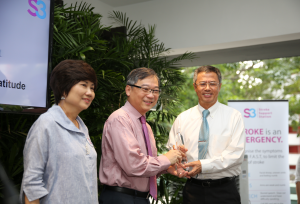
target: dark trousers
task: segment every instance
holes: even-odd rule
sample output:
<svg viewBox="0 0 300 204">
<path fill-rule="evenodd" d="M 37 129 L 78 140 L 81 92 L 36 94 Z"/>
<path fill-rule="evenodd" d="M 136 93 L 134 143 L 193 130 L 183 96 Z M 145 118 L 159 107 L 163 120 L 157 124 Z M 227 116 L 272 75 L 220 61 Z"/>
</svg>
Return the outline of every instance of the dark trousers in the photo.
<svg viewBox="0 0 300 204">
<path fill-rule="evenodd" d="M 183 203 L 186 204 L 241 204 L 240 197 L 238 190 L 236 186 L 235 179 L 230 180 L 228 183 L 225 183 L 218 186 L 210 187 L 204 187 L 200 185 L 190 182 L 190 179 L 188 179 L 183 190 Z"/>
<path fill-rule="evenodd" d="M 114 191 L 111 191 L 104 188 L 99 198 L 99 204 L 150 204 L 149 199 L 134 196 Z"/>
</svg>

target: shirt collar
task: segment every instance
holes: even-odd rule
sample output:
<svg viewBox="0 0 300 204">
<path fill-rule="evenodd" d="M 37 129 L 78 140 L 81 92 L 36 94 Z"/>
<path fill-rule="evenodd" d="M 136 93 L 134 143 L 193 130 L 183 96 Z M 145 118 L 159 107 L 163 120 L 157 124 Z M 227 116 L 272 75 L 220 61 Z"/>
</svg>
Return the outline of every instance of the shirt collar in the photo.
<svg viewBox="0 0 300 204">
<path fill-rule="evenodd" d="M 136 119 L 138 119 L 143 115 L 139 113 L 130 103 L 130 102 L 127 101 L 123 107 L 121 108 L 123 109 L 128 113 L 131 118 Z"/>
<path fill-rule="evenodd" d="M 69 119 L 61 108 L 61 107 L 57 105 L 53 105 L 47 112 L 49 112 L 53 117 L 56 122 L 66 129 L 76 132 L 78 132 L 82 133 L 83 132 L 79 130 L 70 119 Z M 80 125 L 80 127 L 84 130 L 86 126 L 84 124 L 82 120 L 78 115 L 76 119 Z"/>
<path fill-rule="evenodd" d="M 218 109 L 219 104 L 218 100 L 215 104 L 208 109 L 210 113 L 209 116 L 209 117 L 214 118 L 214 116 L 216 112 L 217 108 Z M 202 113 L 205 109 L 198 103 L 198 109 L 200 113 L 200 114 L 202 118 Z"/>
</svg>

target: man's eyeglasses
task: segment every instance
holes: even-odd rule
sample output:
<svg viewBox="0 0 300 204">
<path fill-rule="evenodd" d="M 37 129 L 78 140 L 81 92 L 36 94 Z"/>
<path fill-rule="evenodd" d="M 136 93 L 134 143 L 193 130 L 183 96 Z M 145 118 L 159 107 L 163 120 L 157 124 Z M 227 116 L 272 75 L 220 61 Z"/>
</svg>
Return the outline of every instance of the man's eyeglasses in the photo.
<svg viewBox="0 0 300 204">
<path fill-rule="evenodd" d="M 202 81 L 197 84 L 196 85 L 201 87 L 202 88 L 206 88 L 208 83 L 209 87 L 214 88 L 215 88 L 220 84 L 214 81 L 207 82 L 203 81 Z"/>
<path fill-rule="evenodd" d="M 149 94 L 152 92 L 153 95 L 159 95 L 161 91 L 160 89 L 151 89 L 147 87 L 143 87 L 135 85 L 129 84 L 126 85 L 132 86 L 138 88 L 140 88 L 144 93 Z"/>
</svg>

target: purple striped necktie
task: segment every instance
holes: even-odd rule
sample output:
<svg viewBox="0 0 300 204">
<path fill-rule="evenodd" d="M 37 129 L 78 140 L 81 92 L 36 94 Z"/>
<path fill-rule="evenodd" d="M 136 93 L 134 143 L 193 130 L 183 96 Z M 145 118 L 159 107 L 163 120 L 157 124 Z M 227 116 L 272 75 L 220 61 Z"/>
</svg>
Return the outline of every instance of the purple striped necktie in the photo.
<svg viewBox="0 0 300 204">
<path fill-rule="evenodd" d="M 148 155 L 151 156 L 152 156 L 152 152 L 151 148 L 150 141 L 148 133 L 148 129 L 147 129 L 145 116 L 141 116 L 140 118 L 140 122 L 141 121 L 144 134 L 146 142 L 147 149 L 148 151 Z M 157 189 L 156 176 L 152 176 L 149 178 L 150 184 L 150 193 L 155 200 L 157 200 Z"/>
</svg>

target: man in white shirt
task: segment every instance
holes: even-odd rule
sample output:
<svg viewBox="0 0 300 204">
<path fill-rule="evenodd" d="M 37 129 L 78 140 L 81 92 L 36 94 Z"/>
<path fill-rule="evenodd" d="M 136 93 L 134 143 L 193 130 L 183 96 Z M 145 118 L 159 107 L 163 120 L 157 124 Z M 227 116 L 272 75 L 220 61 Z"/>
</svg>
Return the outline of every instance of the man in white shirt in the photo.
<svg viewBox="0 0 300 204">
<path fill-rule="evenodd" d="M 199 100 L 198 105 L 187 110 L 180 114 L 176 119 L 170 132 L 168 146 L 174 146 L 177 135 L 181 136 L 185 146 L 189 151 L 186 153 L 188 162 L 185 166 L 190 169 L 187 177 L 191 177 L 187 181 L 183 191 L 183 204 L 199 204 L 203 203 L 218 204 L 240 204 L 240 196 L 238 192 L 234 178 L 241 173 L 241 166 L 244 156 L 245 140 L 244 125 L 242 115 L 236 110 L 223 104 L 219 103 L 217 99 L 221 86 L 222 77 L 219 69 L 211 66 L 202 66 L 195 70 L 193 82 L 194 88 Z"/>
<path fill-rule="evenodd" d="M 300 204 L 300 156 L 297 161 L 295 175 L 296 190 L 297 198 L 297 203 Z"/>
</svg>

